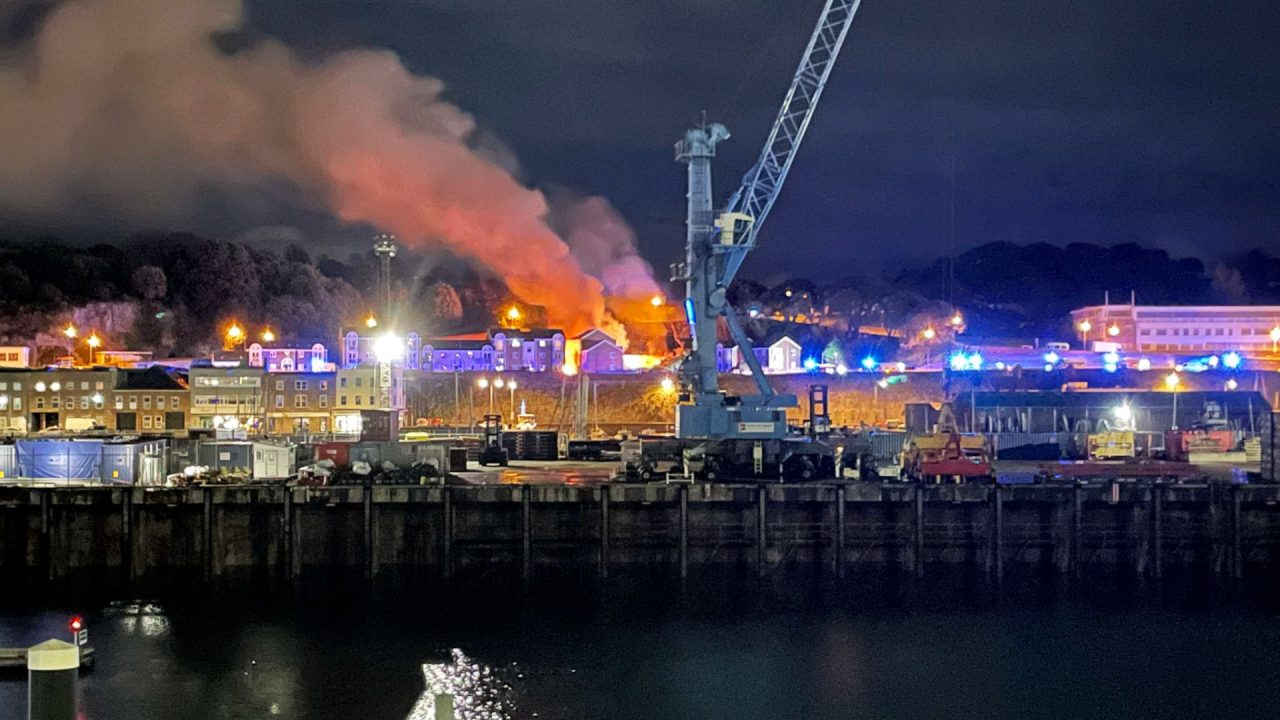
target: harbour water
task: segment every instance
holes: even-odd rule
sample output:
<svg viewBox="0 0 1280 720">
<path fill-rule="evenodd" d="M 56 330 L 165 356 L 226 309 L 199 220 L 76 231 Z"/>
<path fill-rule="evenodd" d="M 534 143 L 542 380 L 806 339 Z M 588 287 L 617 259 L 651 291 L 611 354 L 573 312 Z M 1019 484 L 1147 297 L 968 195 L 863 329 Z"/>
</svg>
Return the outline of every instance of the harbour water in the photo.
<svg viewBox="0 0 1280 720">
<path fill-rule="evenodd" d="M 83 612 L 101 659 L 81 680 L 84 720 L 311 718 L 318 720 L 398 720 L 409 717 L 424 688 L 422 664 L 456 662 L 455 648 L 475 678 L 467 686 L 490 705 L 484 717 L 553 720 L 708 720 L 878 718 L 897 720 L 1274 718 L 1280 701 L 1280 609 L 1269 590 L 1239 592 L 1175 579 L 1156 589 L 1109 582 L 1074 591 L 1028 584 L 997 597 L 955 579 L 936 579 L 934 587 L 907 587 L 861 579 L 835 585 L 796 578 L 725 578 L 682 587 L 650 578 L 612 578 L 607 585 L 570 581 L 531 588 L 494 582 L 449 589 L 406 581 L 381 581 L 371 587 L 348 577 L 313 575 L 297 585 L 276 588 L 245 581 L 217 589 L 177 587 L 145 599 L 65 587 L 15 598 L 10 592 L 0 607 L 0 647 L 64 636 L 67 616 Z M 0 677 L 0 720 L 25 717 L 25 682 L 22 674 Z"/>
</svg>

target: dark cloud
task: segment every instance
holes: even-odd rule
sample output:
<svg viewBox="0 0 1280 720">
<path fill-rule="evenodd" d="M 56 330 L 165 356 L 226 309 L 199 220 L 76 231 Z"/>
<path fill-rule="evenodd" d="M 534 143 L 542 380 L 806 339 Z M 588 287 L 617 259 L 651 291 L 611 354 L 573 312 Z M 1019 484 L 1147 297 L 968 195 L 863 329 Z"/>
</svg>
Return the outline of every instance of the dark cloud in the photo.
<svg viewBox="0 0 1280 720">
<path fill-rule="evenodd" d="M 925 1 L 913 3 L 864 2 L 805 147 L 746 273 L 761 276 L 771 267 L 831 276 L 948 252 L 950 175 L 955 168 L 955 238 L 960 249 L 987 241 L 1137 241 L 1206 256 L 1273 242 L 1280 227 L 1276 204 L 1280 194 L 1280 5 L 1256 1 L 1209 4 L 1187 0 L 1054 3 L 1020 0 Z M 683 171 L 671 158 L 671 145 L 703 111 L 735 132 L 717 160 L 718 195 L 723 198 L 754 159 L 822 2 L 818 0 L 654 0 L 644 3 L 591 0 L 249 0 L 250 34 L 271 35 L 313 59 L 359 44 L 396 51 L 410 70 L 444 79 L 447 98 L 471 114 L 528 183 L 606 195 L 636 228 L 642 250 L 656 268 L 677 257 L 683 236 Z M 339 230 L 283 211 L 278 220 L 323 236 Z M 220 210 L 201 224 L 218 224 L 230 213 Z"/>
</svg>

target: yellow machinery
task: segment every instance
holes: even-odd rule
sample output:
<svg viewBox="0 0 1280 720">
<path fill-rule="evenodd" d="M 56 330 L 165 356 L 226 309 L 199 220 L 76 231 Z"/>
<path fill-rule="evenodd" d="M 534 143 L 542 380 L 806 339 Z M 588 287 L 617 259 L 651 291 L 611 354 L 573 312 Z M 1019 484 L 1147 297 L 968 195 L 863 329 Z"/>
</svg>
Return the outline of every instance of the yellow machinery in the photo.
<svg viewBox="0 0 1280 720">
<path fill-rule="evenodd" d="M 1135 435 L 1133 431 L 1109 431 L 1087 435 L 1089 459 L 1106 460 L 1129 459 L 1135 457 Z"/>
</svg>

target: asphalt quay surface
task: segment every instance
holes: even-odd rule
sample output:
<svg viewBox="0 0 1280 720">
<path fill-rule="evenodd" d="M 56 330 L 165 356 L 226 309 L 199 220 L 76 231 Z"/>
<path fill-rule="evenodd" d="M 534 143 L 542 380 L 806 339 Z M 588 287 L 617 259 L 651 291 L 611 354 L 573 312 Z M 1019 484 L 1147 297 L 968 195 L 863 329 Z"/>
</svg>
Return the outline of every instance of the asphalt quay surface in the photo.
<svg viewBox="0 0 1280 720">
<path fill-rule="evenodd" d="M 513 484 L 595 486 L 606 483 L 612 478 L 618 466 L 618 460 L 593 462 L 579 461 L 511 461 L 507 467 L 492 466 L 482 467 L 474 462 L 469 462 L 467 471 L 450 473 L 465 483 L 477 485 L 496 484 Z"/>
</svg>

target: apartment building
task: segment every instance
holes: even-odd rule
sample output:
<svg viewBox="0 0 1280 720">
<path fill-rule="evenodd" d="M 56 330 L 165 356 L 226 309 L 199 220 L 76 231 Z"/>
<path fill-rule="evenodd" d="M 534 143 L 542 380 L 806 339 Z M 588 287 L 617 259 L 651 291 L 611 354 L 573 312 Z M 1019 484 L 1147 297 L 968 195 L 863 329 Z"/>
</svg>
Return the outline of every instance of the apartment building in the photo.
<svg viewBox="0 0 1280 720">
<path fill-rule="evenodd" d="M 274 434 L 330 433 L 336 395 L 336 372 L 274 372 L 265 375 L 267 404 L 266 413 L 266 432 Z"/>
<path fill-rule="evenodd" d="M 235 429 L 240 428 L 256 429 L 261 427 L 264 421 L 264 371 L 260 368 L 249 367 L 245 365 L 204 361 L 192 364 L 189 373 L 188 382 L 190 390 L 190 427 Z"/>
</svg>

